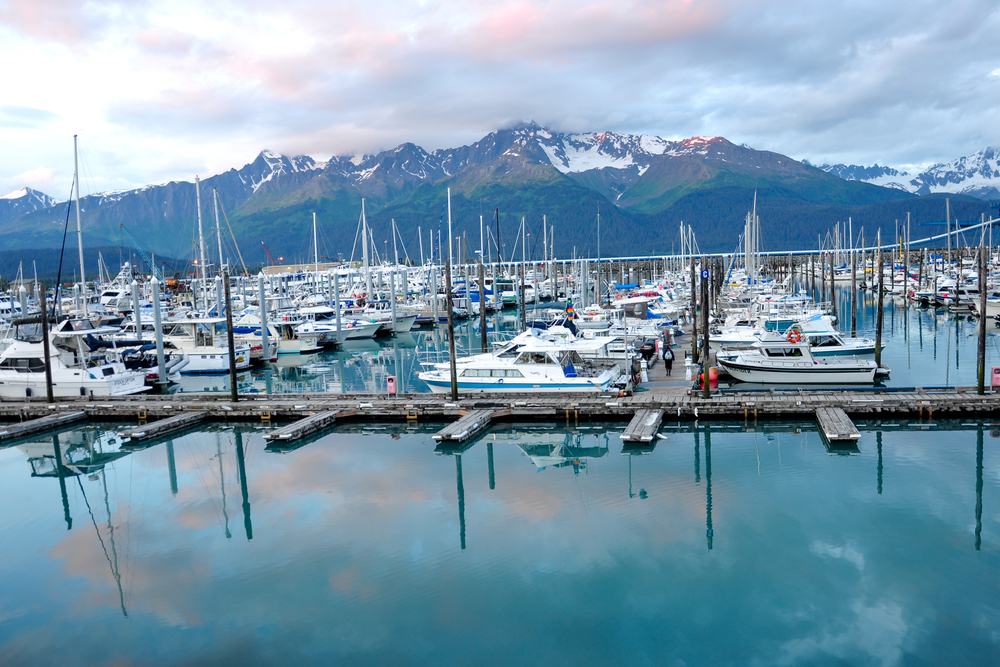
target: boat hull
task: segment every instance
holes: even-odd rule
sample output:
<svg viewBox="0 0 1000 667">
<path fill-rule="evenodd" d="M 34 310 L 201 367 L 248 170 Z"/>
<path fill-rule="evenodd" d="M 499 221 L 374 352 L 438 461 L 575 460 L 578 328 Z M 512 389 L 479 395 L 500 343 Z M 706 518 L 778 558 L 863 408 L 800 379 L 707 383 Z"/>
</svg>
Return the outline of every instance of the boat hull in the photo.
<svg viewBox="0 0 1000 667">
<path fill-rule="evenodd" d="M 719 358 L 718 362 L 734 379 L 745 382 L 775 384 L 873 384 L 877 367 L 874 363 L 854 365 L 830 364 L 802 361 L 792 361 L 780 362 L 783 366 L 773 365 L 759 365 L 753 362 Z"/>
</svg>

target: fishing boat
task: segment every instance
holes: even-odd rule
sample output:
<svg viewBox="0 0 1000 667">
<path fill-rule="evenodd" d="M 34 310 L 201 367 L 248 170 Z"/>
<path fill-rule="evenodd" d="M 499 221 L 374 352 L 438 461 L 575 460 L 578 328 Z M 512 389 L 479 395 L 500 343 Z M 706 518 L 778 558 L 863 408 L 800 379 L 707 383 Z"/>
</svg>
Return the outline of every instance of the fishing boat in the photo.
<svg viewBox="0 0 1000 667">
<path fill-rule="evenodd" d="M 779 334 L 767 333 L 749 349 L 717 354 L 716 358 L 719 365 L 738 381 L 760 383 L 789 384 L 813 384 L 872 383 L 879 371 L 888 372 L 884 369 L 880 369 L 874 360 L 861 358 L 857 356 L 816 356 L 807 340 L 803 339 L 794 342 Z"/>
</svg>

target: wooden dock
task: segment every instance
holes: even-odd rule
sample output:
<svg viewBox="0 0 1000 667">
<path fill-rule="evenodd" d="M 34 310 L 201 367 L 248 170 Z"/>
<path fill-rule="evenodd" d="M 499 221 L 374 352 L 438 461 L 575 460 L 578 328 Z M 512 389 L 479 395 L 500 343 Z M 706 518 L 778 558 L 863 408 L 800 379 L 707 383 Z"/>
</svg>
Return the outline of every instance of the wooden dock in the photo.
<svg viewBox="0 0 1000 667">
<path fill-rule="evenodd" d="M 487 428 L 496 417 L 509 415 L 510 411 L 498 411 L 486 409 L 476 409 L 463 414 L 460 419 L 433 435 L 433 439 L 439 442 L 463 442 L 473 437 Z"/>
<path fill-rule="evenodd" d="M 339 419 L 357 414 L 354 410 L 329 410 L 311 415 L 286 426 L 264 434 L 264 439 L 268 441 L 278 441 L 285 442 L 297 440 L 333 425 Z"/>
<path fill-rule="evenodd" d="M 627 443 L 651 443 L 656 437 L 664 416 L 664 411 L 657 409 L 642 409 L 637 411 L 624 432 L 619 435 L 620 439 Z"/>
<path fill-rule="evenodd" d="M 820 408 L 839 408 L 853 419 L 907 419 L 931 422 L 938 419 L 975 417 L 1000 418 L 1000 393 L 977 394 L 973 388 L 951 388 L 865 389 L 849 391 L 796 389 L 716 391 L 708 399 L 693 393 L 646 391 L 629 396 L 591 395 L 526 396 L 492 395 L 465 396 L 454 402 L 432 394 L 414 394 L 394 396 L 326 394 L 247 396 L 234 403 L 225 396 L 208 394 L 110 397 L 63 400 L 57 406 L 34 400 L 0 401 L 0 419 L 10 426 L 0 425 L 0 441 L 35 431 L 29 429 L 55 427 L 67 422 L 54 413 L 84 413 L 88 420 L 135 422 L 137 413 L 153 421 L 204 410 L 209 421 L 275 424 L 297 422 L 329 411 L 340 420 L 369 423 L 405 423 L 452 422 L 479 410 L 492 413 L 488 420 L 482 420 L 482 427 L 497 421 L 541 421 L 568 425 L 589 421 L 618 421 L 628 423 L 642 410 L 661 411 L 663 421 L 729 420 L 751 425 L 759 420 L 791 419 L 815 421 Z M 465 423 L 444 430 L 441 441 L 465 431 Z M 25 421 L 40 418 L 50 420 L 25 428 Z M 269 439 L 279 439 L 283 429 L 268 432 Z M 301 424 L 321 429 L 314 419 Z"/>
<path fill-rule="evenodd" d="M 819 430 L 828 442 L 856 442 L 861 438 L 860 433 L 846 413 L 840 407 L 821 407 L 816 409 L 816 418 L 819 425 Z"/>
<path fill-rule="evenodd" d="M 194 426 L 208 418 L 209 412 L 205 410 L 199 410 L 182 413 L 175 416 L 156 420 L 127 431 L 123 432 L 123 437 L 128 437 L 135 441 L 139 441 L 161 436 Z"/>
<path fill-rule="evenodd" d="M 0 441 L 13 439 L 43 431 L 59 428 L 77 422 L 86 420 L 88 414 L 84 411 L 65 412 L 40 417 L 21 422 L 0 427 Z"/>
</svg>

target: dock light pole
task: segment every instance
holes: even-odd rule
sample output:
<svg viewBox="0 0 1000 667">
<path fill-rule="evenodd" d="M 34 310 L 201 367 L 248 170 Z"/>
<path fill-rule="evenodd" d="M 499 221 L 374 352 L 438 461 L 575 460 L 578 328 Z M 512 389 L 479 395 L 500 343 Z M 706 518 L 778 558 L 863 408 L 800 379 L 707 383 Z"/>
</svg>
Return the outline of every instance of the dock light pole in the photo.
<svg viewBox="0 0 1000 667">
<path fill-rule="evenodd" d="M 229 366 L 231 385 L 231 399 L 233 403 L 238 402 L 239 396 L 237 381 L 235 343 L 234 337 L 232 311 L 230 305 L 230 288 L 228 267 L 223 269 L 223 278 L 224 298 L 226 315 L 227 337 L 229 352 Z"/>
<path fill-rule="evenodd" d="M 51 358 L 49 338 L 48 315 L 48 307 L 46 295 L 46 287 L 43 281 L 40 288 L 41 294 L 41 319 L 42 337 L 45 366 L 46 398 L 48 403 L 54 403 L 51 366 Z"/>
<path fill-rule="evenodd" d="M 697 285 L 695 273 L 695 259 L 692 253 L 690 256 L 690 279 L 691 301 L 692 331 L 692 364 L 698 363 L 698 322 L 697 299 Z"/>
<path fill-rule="evenodd" d="M 883 323 L 883 301 L 884 297 L 883 292 L 884 254 L 881 248 L 881 231 L 879 230 L 877 237 L 876 245 L 878 256 L 877 269 L 878 273 L 877 278 L 876 287 L 878 291 L 877 298 L 876 327 L 875 360 L 877 367 L 881 367 L 881 346 Z"/>
<path fill-rule="evenodd" d="M 151 283 L 152 290 L 154 334 L 156 349 L 158 369 L 158 383 L 160 390 L 167 386 L 167 377 L 166 373 L 162 324 L 162 316 L 160 308 L 160 297 L 159 282 L 154 273 Z"/>
<path fill-rule="evenodd" d="M 977 361 L 978 379 L 978 395 L 985 395 L 985 378 L 986 374 L 985 367 L 986 345 L 986 310 L 987 300 L 986 277 L 986 248 L 981 244 L 979 250 L 978 279 L 980 294 L 978 331 L 978 357 Z"/>
<path fill-rule="evenodd" d="M 263 349 L 263 359 L 265 363 L 270 362 L 268 333 L 267 310 L 265 284 L 263 272 L 257 275 L 258 289 L 258 297 L 259 315 L 261 331 L 261 338 Z M 337 315 L 338 331 L 338 339 L 339 337 L 339 306 Z"/>
<path fill-rule="evenodd" d="M 485 290 L 485 267 L 483 263 L 481 253 L 480 260 L 478 269 L 479 273 L 479 302 L 480 312 L 481 334 L 481 344 L 482 352 L 486 353 L 488 350 L 487 325 Z"/>
<path fill-rule="evenodd" d="M 703 398 L 709 399 L 710 395 L 709 364 L 710 366 L 709 329 L 709 292 L 708 288 L 709 278 L 709 271 L 707 268 L 707 257 L 702 257 L 701 284 L 701 297 L 703 328 L 703 351 L 702 355 L 703 381 Z"/>
<path fill-rule="evenodd" d="M 851 336 L 856 337 L 857 313 L 857 257 L 853 246 L 850 254 L 851 268 Z"/>
<path fill-rule="evenodd" d="M 451 394 L 453 402 L 458 400 L 458 390 L 456 360 L 456 352 L 454 332 L 454 313 L 452 291 L 452 283 L 451 260 L 446 260 L 446 296 L 447 318 L 447 328 L 449 347 L 449 353 L 451 385 Z"/>
</svg>

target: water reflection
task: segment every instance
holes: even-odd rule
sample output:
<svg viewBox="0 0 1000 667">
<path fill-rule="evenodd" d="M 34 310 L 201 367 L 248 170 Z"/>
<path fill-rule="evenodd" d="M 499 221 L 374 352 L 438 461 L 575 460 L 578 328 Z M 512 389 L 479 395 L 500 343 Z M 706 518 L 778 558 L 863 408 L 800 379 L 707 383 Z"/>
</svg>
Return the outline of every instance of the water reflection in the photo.
<svg viewBox="0 0 1000 667">
<path fill-rule="evenodd" d="M 73 655 L 108 664 L 119 651 L 153 664 L 254 662 L 426 664 L 428 654 L 443 663 L 600 664 L 611 662 L 899 664 L 907 654 L 917 661 L 942 664 L 960 640 L 971 662 L 988 662 L 996 647 L 989 635 L 956 629 L 994 627 L 1000 611 L 993 592 L 1000 583 L 1000 522 L 982 503 L 1000 491 L 1000 453 L 984 445 L 982 423 L 858 423 L 863 436 L 854 456 L 830 456 L 813 424 L 783 423 L 750 428 L 731 423 L 665 424 L 667 439 L 654 447 L 614 446 L 623 425 L 500 425 L 476 441 L 443 448 L 428 437 L 439 425 L 374 429 L 371 424 L 342 425 L 276 457 L 252 424 L 211 428 L 140 448 L 116 441 L 120 425 L 87 427 L 0 449 L 0 536 L 5 545 L 0 594 L 0 649 L 12 664 L 75 663 Z M 230 538 L 239 530 L 231 499 L 238 479 L 246 540 Z M 553 621 L 573 627 L 601 627 L 598 633 L 550 633 Z M 240 646 L 254 646 L 265 658 L 230 652 Z M 882 489 L 883 468 L 895 483 Z M 81 515 L 93 525 L 79 530 Z"/>
</svg>

